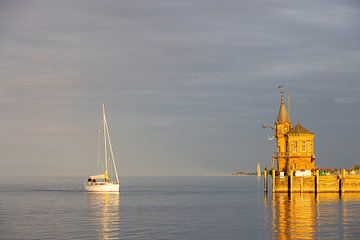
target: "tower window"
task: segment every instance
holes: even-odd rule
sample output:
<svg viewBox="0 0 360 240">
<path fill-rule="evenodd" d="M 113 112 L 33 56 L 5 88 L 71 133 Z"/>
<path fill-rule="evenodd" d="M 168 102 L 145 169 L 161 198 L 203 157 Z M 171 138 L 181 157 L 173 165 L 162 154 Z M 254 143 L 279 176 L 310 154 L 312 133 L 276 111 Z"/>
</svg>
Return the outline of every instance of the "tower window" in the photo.
<svg viewBox="0 0 360 240">
<path fill-rule="evenodd" d="M 301 148 L 302 152 L 306 152 L 306 141 L 302 141 L 302 143 Z"/>
<path fill-rule="evenodd" d="M 297 142 L 296 141 L 292 141 L 291 145 L 292 147 L 292 152 L 295 153 L 297 152 Z"/>
</svg>

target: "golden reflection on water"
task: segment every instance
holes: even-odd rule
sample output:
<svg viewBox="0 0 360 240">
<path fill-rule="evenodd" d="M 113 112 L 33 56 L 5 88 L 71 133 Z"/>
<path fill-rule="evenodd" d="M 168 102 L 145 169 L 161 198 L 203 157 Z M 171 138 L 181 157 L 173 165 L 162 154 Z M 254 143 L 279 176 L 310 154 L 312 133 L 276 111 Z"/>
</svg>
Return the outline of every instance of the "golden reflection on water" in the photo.
<svg viewBox="0 0 360 240">
<path fill-rule="evenodd" d="M 288 239 L 294 239 L 298 238 L 307 239 L 313 239 L 315 231 L 315 223 L 314 225 L 315 217 L 315 198 L 314 194 L 293 194 L 289 195 L 286 193 L 277 194 L 272 195 L 272 210 L 273 228 L 275 228 L 276 238 L 281 240 Z"/>
<path fill-rule="evenodd" d="M 105 240 L 114 239 L 118 239 L 119 237 L 120 210 L 120 193 L 87 193 L 87 197 L 90 203 L 90 207 L 95 215 L 93 220 L 93 224 L 95 224 L 97 229 L 99 229 L 99 238 Z"/>
<path fill-rule="evenodd" d="M 342 222 L 346 222 L 350 219 L 358 219 L 359 217 L 360 210 L 357 207 L 357 212 L 354 208 L 353 203 L 356 202 L 360 201 L 360 193 L 345 193 L 344 195 L 343 193 L 341 197 L 342 201 Z M 343 230 L 344 234 L 343 235 L 343 239 L 355 239 L 350 235 L 353 231 L 352 227 L 347 225 L 348 224 L 344 224 Z M 356 237 L 360 238 L 360 235 Z"/>
<path fill-rule="evenodd" d="M 277 193 L 271 195 L 271 213 L 273 238 L 281 240 L 290 239 L 313 239 L 325 237 L 325 239 L 333 238 L 340 232 L 343 239 L 349 239 L 353 238 L 349 234 L 354 232 L 351 225 L 351 219 L 357 219 L 354 212 L 354 207 L 351 203 L 356 203 L 356 207 L 360 199 L 360 193 L 348 193 L 344 194 L 332 193 L 321 193 L 316 195 L 313 193 Z M 264 206 L 268 205 L 266 195 L 264 198 Z M 265 216 L 265 226 L 267 221 L 268 216 Z"/>
</svg>

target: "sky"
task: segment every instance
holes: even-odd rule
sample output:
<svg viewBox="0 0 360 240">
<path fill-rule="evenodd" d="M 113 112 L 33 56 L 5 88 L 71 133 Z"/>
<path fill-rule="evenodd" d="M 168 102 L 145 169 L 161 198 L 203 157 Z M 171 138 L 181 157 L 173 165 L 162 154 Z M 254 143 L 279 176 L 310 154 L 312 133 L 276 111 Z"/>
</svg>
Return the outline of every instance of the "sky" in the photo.
<svg viewBox="0 0 360 240">
<path fill-rule="evenodd" d="M 360 3 L 356 1 L 318 0 L 291 1 L 285 0 L 227 0 L 221 1 L 199 0 L 49 1 L 32 1 L 0 0 L 0 175 L 93 175 L 97 168 L 97 134 L 101 119 L 101 105 L 106 102 L 111 138 L 120 175 L 166 175 L 227 174 L 242 170 L 255 171 L 258 161 L 262 167 L 271 165 L 271 156 L 275 149 L 275 142 L 268 140 L 269 129 L 261 129 L 260 124 L 274 124 L 280 103 L 278 87 L 282 83 L 291 94 L 291 116 L 294 123 L 298 121 L 316 135 L 315 150 L 318 167 L 350 168 L 353 164 L 360 164 L 360 77 Z"/>
</svg>

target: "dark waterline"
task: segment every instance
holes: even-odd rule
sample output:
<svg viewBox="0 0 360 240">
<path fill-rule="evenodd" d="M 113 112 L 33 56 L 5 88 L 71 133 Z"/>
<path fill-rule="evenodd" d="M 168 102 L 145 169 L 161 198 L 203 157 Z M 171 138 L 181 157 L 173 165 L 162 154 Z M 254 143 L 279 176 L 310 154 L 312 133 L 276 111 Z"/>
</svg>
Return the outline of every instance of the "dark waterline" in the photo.
<svg viewBox="0 0 360 240">
<path fill-rule="evenodd" d="M 355 239 L 360 237 L 360 194 L 347 194 L 340 196 L 336 194 L 287 194 L 265 195 L 262 191 L 262 182 L 253 177 L 209 176 L 185 176 L 183 177 L 122 177 L 121 194 L 91 194 L 83 191 L 83 179 L 75 177 L 69 178 L 62 177 L 31 179 L 21 178 L 13 180 L 3 179 L 0 186 L 0 239 L 215 239 Z"/>
</svg>

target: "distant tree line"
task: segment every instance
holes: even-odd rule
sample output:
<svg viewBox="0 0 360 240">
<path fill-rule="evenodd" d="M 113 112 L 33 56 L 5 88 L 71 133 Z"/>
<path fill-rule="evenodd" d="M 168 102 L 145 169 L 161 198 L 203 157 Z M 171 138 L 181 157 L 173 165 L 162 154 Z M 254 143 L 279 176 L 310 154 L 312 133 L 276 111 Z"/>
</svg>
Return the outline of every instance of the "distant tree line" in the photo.
<svg viewBox="0 0 360 240">
<path fill-rule="evenodd" d="M 352 166 L 352 169 L 356 170 L 360 170 L 360 164 L 356 164 Z"/>
<path fill-rule="evenodd" d="M 250 172 L 240 171 L 236 173 L 231 174 L 234 175 L 249 175 L 247 176 L 251 175 L 249 176 L 256 175 L 256 173 L 254 172 Z"/>
</svg>

